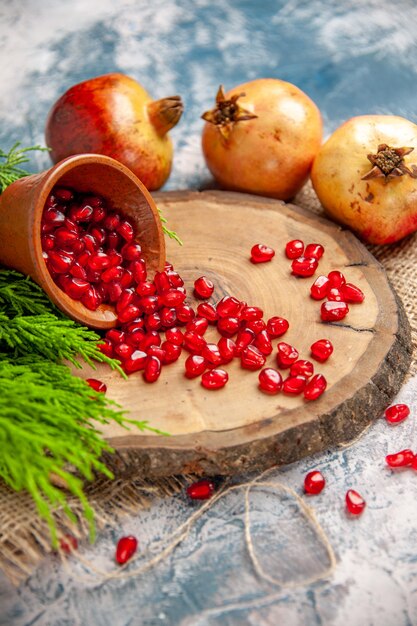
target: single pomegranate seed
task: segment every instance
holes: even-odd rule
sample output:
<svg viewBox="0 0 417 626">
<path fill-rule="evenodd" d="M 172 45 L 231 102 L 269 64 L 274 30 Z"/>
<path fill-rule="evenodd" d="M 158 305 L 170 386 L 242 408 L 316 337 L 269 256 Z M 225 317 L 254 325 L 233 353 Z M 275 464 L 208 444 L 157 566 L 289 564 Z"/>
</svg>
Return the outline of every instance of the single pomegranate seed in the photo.
<svg viewBox="0 0 417 626">
<path fill-rule="evenodd" d="M 408 449 L 405 449 L 397 453 L 386 455 L 386 462 L 388 466 L 393 467 L 402 467 L 411 465 L 413 461 L 415 456 L 412 450 Z"/>
<path fill-rule="evenodd" d="M 246 327 L 253 331 L 256 335 L 260 333 L 262 331 L 266 330 L 267 327 L 265 322 L 261 319 L 255 319 L 257 320 L 252 320 L 248 322 L 247 321 Z M 268 337 L 270 337 L 269 333 L 267 331 Z"/>
<path fill-rule="evenodd" d="M 124 269 L 124 273 L 119 282 L 122 288 L 128 288 L 132 286 L 133 286 L 134 280 L 132 272 L 128 270 Z"/>
<path fill-rule="evenodd" d="M 217 312 L 215 308 L 212 304 L 206 302 L 202 302 L 197 307 L 197 315 L 205 318 L 211 323 L 215 322 L 218 318 Z"/>
<path fill-rule="evenodd" d="M 242 368 L 254 371 L 262 368 L 265 364 L 266 359 L 264 355 L 255 345 L 250 345 L 241 352 L 241 364 Z"/>
<path fill-rule="evenodd" d="M 217 329 L 220 334 L 225 337 L 231 337 L 237 333 L 240 327 L 240 322 L 238 318 L 234 317 L 223 317 L 225 318 L 220 318 L 217 325 Z"/>
<path fill-rule="evenodd" d="M 144 296 L 153 295 L 156 293 L 156 289 L 154 284 L 148 281 L 144 281 L 140 283 L 139 283 L 136 288 L 136 293 L 141 296 Z"/>
<path fill-rule="evenodd" d="M 132 321 L 137 317 L 139 316 L 140 312 L 140 311 L 139 307 L 133 304 L 128 304 L 130 305 L 126 306 L 123 310 L 118 313 L 118 320 L 122 323 L 126 323 Z"/>
<path fill-rule="evenodd" d="M 102 304 L 102 300 L 94 286 L 90 284 L 88 291 L 82 296 L 81 301 L 84 305 L 84 306 L 90 310 L 95 310 Z"/>
<path fill-rule="evenodd" d="M 112 232 L 108 232 L 106 241 L 108 249 L 114 249 L 119 248 L 120 244 L 122 240 L 120 236 L 115 232 L 111 231 Z"/>
<path fill-rule="evenodd" d="M 159 359 L 155 356 L 148 356 L 145 363 L 144 371 L 143 375 L 146 382 L 152 383 L 156 381 L 159 377 L 161 372 L 161 363 Z"/>
<path fill-rule="evenodd" d="M 268 333 L 271 338 L 276 338 L 283 335 L 287 331 L 289 327 L 289 323 L 285 318 L 274 316 L 269 319 L 267 323 L 267 327 L 266 328 Z"/>
<path fill-rule="evenodd" d="M 199 355 L 191 354 L 185 361 L 185 373 L 186 377 L 191 378 L 197 377 L 203 373 L 207 367 L 207 363 L 203 356 Z"/>
<path fill-rule="evenodd" d="M 223 318 L 230 317 L 235 317 L 239 313 L 241 304 L 239 300 L 231 296 L 226 296 L 217 303 L 216 308 L 218 316 Z"/>
<path fill-rule="evenodd" d="M 171 307 L 176 307 L 180 305 L 184 302 L 186 295 L 180 291 L 175 289 L 170 288 L 169 290 L 163 293 L 160 297 L 161 301 L 164 306 Z"/>
<path fill-rule="evenodd" d="M 102 228 L 95 226 L 90 229 L 90 233 L 93 238 L 98 242 L 99 246 L 103 246 L 106 240 L 107 236 L 106 231 Z"/>
<path fill-rule="evenodd" d="M 201 336 L 203 336 L 207 330 L 208 326 L 208 321 L 206 318 L 202 317 L 196 317 L 186 324 L 186 331 L 195 332 L 199 334 Z"/>
<path fill-rule="evenodd" d="M 296 348 L 289 344 L 285 342 L 281 342 L 277 344 L 277 362 L 279 367 L 283 369 L 289 368 L 298 358 L 299 354 Z"/>
<path fill-rule="evenodd" d="M 297 395 L 301 393 L 304 389 L 308 380 L 304 376 L 298 375 L 296 376 L 290 376 L 283 381 L 283 386 L 282 388 L 284 393 L 292 395 Z"/>
<path fill-rule="evenodd" d="M 203 348 L 201 354 L 206 360 L 210 365 L 215 367 L 221 364 L 223 361 L 218 345 L 213 343 L 207 343 Z"/>
<path fill-rule="evenodd" d="M 170 342 L 176 345 L 182 345 L 184 340 L 183 334 L 181 330 L 176 327 L 172 327 L 174 328 L 167 329 L 165 332 L 166 339 Z"/>
<path fill-rule="evenodd" d="M 54 231 L 55 243 L 56 247 L 64 251 L 72 251 L 74 248 L 74 244 L 78 243 L 79 239 L 79 235 L 76 233 L 71 231 L 64 227 L 61 227 Z"/>
<path fill-rule="evenodd" d="M 113 281 L 117 281 L 123 276 L 124 272 L 123 268 L 119 266 L 113 266 L 115 267 L 110 267 L 101 274 L 101 279 L 104 283 L 108 283 Z"/>
<path fill-rule="evenodd" d="M 174 327 L 177 322 L 177 313 L 175 308 L 170 308 L 164 307 L 159 311 L 161 323 L 165 330 L 166 328 Z"/>
<path fill-rule="evenodd" d="M 89 291 L 90 283 L 82 279 L 76 278 L 69 278 L 65 285 L 65 292 L 74 300 L 79 300 Z"/>
<path fill-rule="evenodd" d="M 118 225 L 117 230 L 116 228 L 117 232 L 123 239 L 129 243 L 134 239 L 134 231 L 133 227 L 129 221 L 125 220 Z"/>
<path fill-rule="evenodd" d="M 93 208 L 89 205 L 81 205 L 81 206 L 74 204 L 71 208 L 69 214 L 69 218 L 73 221 L 77 223 L 82 222 L 87 222 L 91 221 L 93 213 Z"/>
<path fill-rule="evenodd" d="M 195 313 L 193 309 L 188 305 L 183 305 L 178 306 L 177 309 L 177 318 L 180 322 L 184 323 L 188 323 L 190 321 L 195 317 Z"/>
<path fill-rule="evenodd" d="M 137 331 L 139 329 L 144 329 L 145 326 L 144 319 L 140 318 L 139 319 L 127 324 L 123 326 L 123 331 L 127 332 L 128 333 L 133 333 Z"/>
<path fill-rule="evenodd" d="M 341 287 L 341 291 L 343 298 L 343 300 L 348 303 L 361 303 L 364 301 L 365 297 L 364 293 L 357 287 L 351 283 L 346 283 Z"/>
<path fill-rule="evenodd" d="M 141 246 L 137 243 L 127 243 L 121 248 L 121 253 L 124 259 L 130 261 L 134 261 L 140 259 L 142 253 Z"/>
<path fill-rule="evenodd" d="M 177 288 L 183 286 L 184 282 L 178 273 L 174 271 L 168 270 L 166 271 L 171 287 Z"/>
<path fill-rule="evenodd" d="M 139 259 L 139 260 L 131 262 L 129 268 L 132 273 L 134 280 L 138 283 L 146 281 L 147 275 L 146 263 L 143 259 Z"/>
<path fill-rule="evenodd" d="M 113 249 L 108 251 L 108 255 L 110 259 L 110 265 L 109 267 L 121 266 L 123 262 L 123 258 L 121 254 L 115 250 L 114 251 Z M 124 267 L 123 270 L 124 272 Z"/>
<path fill-rule="evenodd" d="M 292 240 L 287 243 L 285 249 L 286 256 L 290 259 L 295 259 L 302 256 L 304 251 L 304 245 L 303 241 L 299 240 Z"/>
<path fill-rule="evenodd" d="M 146 329 L 149 331 L 157 331 L 161 329 L 162 327 L 162 323 L 160 315 L 157 311 L 148 315 L 145 322 Z"/>
<path fill-rule="evenodd" d="M 106 338 L 115 344 L 124 342 L 126 339 L 126 332 L 119 329 L 114 328 L 109 330 L 106 334 Z"/>
<path fill-rule="evenodd" d="M 42 216 L 42 221 L 48 225 L 57 226 L 63 225 L 65 221 L 65 214 L 61 211 L 53 208 L 45 210 Z"/>
<path fill-rule="evenodd" d="M 59 202 L 67 203 L 73 200 L 74 196 L 74 194 L 70 189 L 59 187 L 54 187 L 53 194 L 57 200 L 61 201 Z"/>
<path fill-rule="evenodd" d="M 348 305 L 344 302 L 337 302 L 327 301 L 322 304 L 320 314 L 323 321 L 327 322 L 338 321 L 344 318 L 349 313 L 349 309 Z"/>
<path fill-rule="evenodd" d="M 322 491 L 325 486 L 325 480 L 323 476 L 320 471 L 311 471 L 305 476 L 304 483 L 304 488 L 306 493 L 313 495 L 317 495 Z"/>
<path fill-rule="evenodd" d="M 263 311 L 258 307 L 252 306 L 244 306 L 244 307 L 241 312 L 240 319 L 246 321 L 251 321 L 258 320 L 262 319 L 263 315 Z"/>
<path fill-rule="evenodd" d="M 113 358 L 113 346 L 111 342 L 107 339 L 105 339 L 99 344 L 98 345 L 98 349 L 106 356 L 110 358 Z"/>
<path fill-rule="evenodd" d="M 331 271 L 328 275 L 328 278 L 330 282 L 331 287 L 341 288 L 346 282 L 346 280 L 344 276 L 340 271 L 334 270 L 335 271 Z"/>
<path fill-rule="evenodd" d="M 140 347 L 142 341 L 145 336 L 145 330 L 141 328 L 137 328 L 136 330 L 130 331 L 126 338 L 125 342 L 134 347 L 135 349 Z"/>
<path fill-rule="evenodd" d="M 116 308 L 116 312 L 119 313 L 122 311 L 129 305 L 133 302 L 134 297 L 134 293 L 133 289 L 126 289 L 124 290 L 123 290 L 118 301 L 117 300 Z"/>
<path fill-rule="evenodd" d="M 366 503 L 359 493 L 353 490 L 348 490 L 346 494 L 346 505 L 349 512 L 353 515 L 358 515 L 362 513 L 366 505 Z"/>
<path fill-rule="evenodd" d="M 333 345 L 329 340 L 325 339 L 320 339 L 312 344 L 310 348 L 312 357 L 316 360 L 320 362 L 324 362 L 330 357 L 333 352 Z"/>
<path fill-rule="evenodd" d="M 41 242 L 43 251 L 48 251 L 53 249 L 55 245 L 55 239 L 54 235 L 50 234 L 46 234 L 41 237 Z"/>
<path fill-rule="evenodd" d="M 90 378 L 86 380 L 87 384 L 94 390 L 97 392 L 106 393 L 107 389 L 107 385 L 101 381 L 96 379 Z"/>
<path fill-rule="evenodd" d="M 341 302 L 344 301 L 341 290 L 340 289 L 335 287 L 331 287 L 328 291 L 328 295 L 327 296 L 329 301 Z"/>
<path fill-rule="evenodd" d="M 104 221 L 104 227 L 109 231 L 113 231 L 117 229 L 120 223 L 120 215 L 117 213 L 109 213 L 106 217 Z"/>
<path fill-rule="evenodd" d="M 74 263 L 71 268 L 69 272 L 73 277 L 78 278 L 85 280 L 86 280 L 87 276 L 87 274 L 85 268 L 83 267 L 78 263 Z"/>
<path fill-rule="evenodd" d="M 267 356 L 272 353 L 273 349 L 271 341 L 268 332 L 265 330 L 261 330 L 256 336 L 254 340 L 254 345 L 259 349 L 261 353 Z"/>
<path fill-rule="evenodd" d="M 119 539 L 116 549 L 115 559 L 118 564 L 122 565 L 129 561 L 136 552 L 138 543 L 136 538 L 133 536 L 126 536 Z"/>
<path fill-rule="evenodd" d="M 314 372 L 314 368 L 313 364 L 309 361 L 300 359 L 295 362 L 291 365 L 290 371 L 290 375 L 293 376 L 301 375 L 306 378 L 310 378 Z"/>
<path fill-rule="evenodd" d="M 236 347 L 235 351 L 236 355 L 240 355 L 243 351 L 246 348 L 253 342 L 256 336 L 254 332 L 249 329 L 245 328 L 238 332 L 236 339 Z"/>
<path fill-rule="evenodd" d="M 62 551 L 68 555 L 78 548 L 78 543 L 77 539 L 73 535 L 67 534 L 64 535 L 64 536 L 60 538 L 60 540 L 59 544 Z"/>
<path fill-rule="evenodd" d="M 138 304 L 144 312 L 148 315 L 153 313 L 157 311 L 159 307 L 159 297 L 155 295 L 149 296 L 144 296 L 139 299 Z"/>
<path fill-rule="evenodd" d="M 123 364 L 123 368 L 126 374 L 131 374 L 140 370 L 144 369 L 146 361 L 148 357 L 147 353 L 141 350 L 135 350 L 130 357 L 125 360 Z"/>
<path fill-rule="evenodd" d="M 134 346 L 133 346 L 129 344 L 124 342 L 122 343 L 116 344 L 114 347 L 114 352 L 117 358 L 124 360 L 128 358 L 132 355 L 135 350 Z"/>
<path fill-rule="evenodd" d="M 408 406 L 404 404 L 397 404 L 389 407 L 385 410 L 385 417 L 388 422 L 395 424 L 400 422 L 407 418 L 410 414 L 410 410 Z"/>
<path fill-rule="evenodd" d="M 94 223 L 98 223 L 102 221 L 105 217 L 106 216 L 106 212 L 104 208 L 100 206 L 94 206 L 94 205 L 90 203 L 91 206 L 93 206 L 92 221 Z"/>
<path fill-rule="evenodd" d="M 158 358 L 162 365 L 166 358 L 166 353 L 165 349 L 161 346 L 151 345 L 148 350 L 147 355 L 148 353 L 148 357 L 150 356 L 154 356 Z"/>
<path fill-rule="evenodd" d="M 62 252 L 51 250 L 48 255 L 48 262 L 51 269 L 55 272 L 59 274 L 63 273 L 67 273 L 70 269 L 74 261 L 73 257 L 69 255 Z"/>
<path fill-rule="evenodd" d="M 211 480 L 207 479 L 203 479 L 194 483 L 187 487 L 187 495 L 193 500 L 206 500 L 210 498 L 213 494 L 215 489 L 215 485 Z"/>
<path fill-rule="evenodd" d="M 275 255 L 275 251 L 271 248 L 263 244 L 257 244 L 252 247 L 250 259 L 252 263 L 257 264 L 271 261 Z"/>
<path fill-rule="evenodd" d="M 161 271 L 163 272 L 156 272 L 155 276 L 154 277 L 154 283 L 158 292 L 161 293 L 167 291 L 172 288 L 171 282 L 166 271 Z"/>
<path fill-rule="evenodd" d="M 194 354 L 201 354 L 203 349 L 206 344 L 204 338 L 194 331 L 186 331 L 184 335 L 184 347 L 190 352 Z"/>
<path fill-rule="evenodd" d="M 164 365 L 165 364 L 169 364 L 177 360 L 181 354 L 182 350 L 182 346 L 166 341 L 161 344 L 161 348 L 165 351 L 165 355 L 162 361 Z"/>
<path fill-rule="evenodd" d="M 156 331 L 148 331 L 145 336 L 141 342 L 139 347 L 142 351 L 146 352 L 151 345 L 161 345 L 161 339 L 160 334 Z"/>
<path fill-rule="evenodd" d="M 291 265 L 292 271 L 293 274 L 300 277 L 308 277 L 312 276 L 315 272 L 318 266 L 318 262 L 315 258 L 299 257 L 296 259 L 294 259 Z"/>
<path fill-rule="evenodd" d="M 321 259 L 324 253 L 324 248 L 321 244 L 315 243 L 311 243 L 306 246 L 306 247 L 303 254 L 305 257 L 314 258 L 317 260 Z"/>
<path fill-rule="evenodd" d="M 208 389 L 218 389 L 224 387 L 228 381 L 228 376 L 227 372 L 221 369 L 212 369 L 207 371 L 202 374 L 201 382 L 202 386 Z"/>
<path fill-rule="evenodd" d="M 209 280 L 206 276 L 202 276 L 194 282 L 194 290 L 195 296 L 199 298 L 204 299 L 210 298 L 214 290 L 214 286 L 213 282 Z"/>
<path fill-rule="evenodd" d="M 221 355 L 223 364 L 225 364 L 229 362 L 233 359 L 236 354 L 236 345 L 234 341 L 230 338 L 224 336 L 220 338 L 217 344 Z"/>
<path fill-rule="evenodd" d="M 98 243 L 95 238 L 91 235 L 90 234 L 86 234 L 82 236 L 82 241 L 84 242 L 86 251 L 87 251 L 91 254 L 95 254 L 99 248 Z"/>
<path fill-rule="evenodd" d="M 304 389 L 304 396 L 306 400 L 315 400 L 323 394 L 327 386 L 327 382 L 325 378 L 322 374 L 316 374 L 308 381 L 306 386 Z"/>
<path fill-rule="evenodd" d="M 280 373 L 276 370 L 272 368 L 264 368 L 259 374 L 259 388 L 263 391 L 270 394 L 275 394 L 279 392 L 282 388 L 282 377 Z"/>
<path fill-rule="evenodd" d="M 91 255 L 88 260 L 88 267 L 94 271 L 100 271 L 105 269 L 109 267 L 111 263 L 111 259 L 107 253 L 101 252 L 97 252 Z"/>
<path fill-rule="evenodd" d="M 324 299 L 327 295 L 329 290 L 330 281 L 326 276 L 320 275 L 315 281 L 310 288 L 310 294 L 312 298 L 316 300 L 320 300 Z"/>
</svg>

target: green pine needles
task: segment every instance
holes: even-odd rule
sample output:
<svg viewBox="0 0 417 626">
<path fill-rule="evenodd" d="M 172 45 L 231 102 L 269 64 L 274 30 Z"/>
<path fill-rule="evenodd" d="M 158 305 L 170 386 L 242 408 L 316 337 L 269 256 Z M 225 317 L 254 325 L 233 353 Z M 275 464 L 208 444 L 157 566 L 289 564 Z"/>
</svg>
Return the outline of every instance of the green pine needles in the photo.
<svg viewBox="0 0 417 626">
<path fill-rule="evenodd" d="M 0 193 L 4 191 L 8 185 L 21 178 L 28 175 L 28 172 L 19 166 L 27 162 L 30 160 L 27 153 L 31 151 L 47 151 L 50 149 L 39 146 L 34 146 L 23 148 L 19 148 L 21 142 L 16 142 L 7 153 L 0 149 L 0 170 Z"/>
<path fill-rule="evenodd" d="M 112 450 L 102 437 L 95 424 L 114 422 L 126 427 L 131 425 L 140 429 L 154 430 L 145 423 L 127 419 L 117 405 L 100 393 L 93 391 L 85 381 L 73 375 L 68 366 L 60 363 L 65 359 L 79 366 L 79 358 L 92 365 L 96 361 L 107 362 L 112 368 L 120 369 L 119 364 L 101 353 L 97 346 L 99 335 L 69 320 L 58 311 L 39 287 L 29 279 L 14 271 L 0 268 L 0 476 L 8 486 L 17 491 L 27 490 L 36 504 L 38 512 L 49 524 L 53 545 L 57 546 L 57 530 L 52 511 L 60 506 L 70 519 L 75 520 L 68 499 L 68 491 L 81 502 L 84 514 L 90 525 L 90 537 L 94 538 L 94 513 L 83 491 L 83 480 L 93 480 L 94 473 L 101 473 L 110 478 L 113 473 L 100 461 L 103 452 Z M 67 490 L 58 489 L 51 481 L 53 474 L 66 482 Z"/>
</svg>

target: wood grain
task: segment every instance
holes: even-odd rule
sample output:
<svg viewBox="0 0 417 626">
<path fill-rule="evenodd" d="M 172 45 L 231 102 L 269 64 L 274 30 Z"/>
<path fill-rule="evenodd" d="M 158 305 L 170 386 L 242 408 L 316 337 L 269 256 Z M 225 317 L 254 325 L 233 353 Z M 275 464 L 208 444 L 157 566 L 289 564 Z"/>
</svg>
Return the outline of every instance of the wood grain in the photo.
<svg viewBox="0 0 417 626">
<path fill-rule="evenodd" d="M 231 380 L 223 390 L 209 391 L 202 388 L 198 379 L 188 380 L 183 376 L 184 358 L 164 369 L 159 380 L 153 385 L 146 384 L 139 373 L 125 381 L 102 365 L 94 375 L 107 383 L 109 396 L 121 404 L 135 419 L 147 419 L 152 425 L 170 433 L 169 437 L 138 434 L 113 425 L 104 428 L 103 433 L 117 452 L 108 459 L 116 473 L 154 477 L 179 473 L 228 474 L 287 463 L 355 437 L 379 415 L 399 388 L 409 366 L 411 355 L 410 330 L 402 306 L 388 282 L 382 267 L 351 233 L 300 208 L 274 200 L 230 192 L 207 191 L 200 192 L 174 192 L 155 194 L 156 202 L 185 243 L 182 248 L 168 241 L 168 258 L 184 278 L 188 293 L 192 294 L 193 281 L 202 274 L 211 278 L 216 286 L 212 301 L 216 302 L 227 293 L 263 309 L 265 318 L 279 314 L 290 320 L 290 329 L 282 339 L 298 346 L 302 358 L 308 358 L 310 344 L 321 338 L 329 338 L 336 348 L 329 361 L 316 367 L 328 379 L 328 390 L 318 401 L 308 403 L 299 397 L 263 395 L 257 388 L 257 373 L 242 370 L 237 361 L 226 365 Z M 314 279 L 299 279 L 290 274 L 290 263 L 283 253 L 285 243 L 293 238 L 322 243 L 326 249 L 317 274 L 339 269 L 366 294 L 365 304 L 351 305 L 349 315 L 339 323 L 324 324 L 319 317 L 320 303 L 309 298 L 309 287 Z M 271 264 L 253 265 L 247 260 L 253 243 L 267 243 L 277 251 Z M 215 329 L 209 329 L 206 338 L 219 339 Z M 88 377 L 93 373 L 86 367 L 81 375 Z M 272 354 L 267 364 L 275 365 Z"/>
</svg>

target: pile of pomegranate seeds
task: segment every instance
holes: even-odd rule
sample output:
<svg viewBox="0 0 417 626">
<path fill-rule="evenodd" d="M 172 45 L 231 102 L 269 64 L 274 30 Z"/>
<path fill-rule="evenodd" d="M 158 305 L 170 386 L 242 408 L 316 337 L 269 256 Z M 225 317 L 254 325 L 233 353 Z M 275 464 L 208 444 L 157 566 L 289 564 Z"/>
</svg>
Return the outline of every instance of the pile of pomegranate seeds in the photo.
<svg viewBox="0 0 417 626">
<path fill-rule="evenodd" d="M 120 565 L 122 565 L 129 561 L 136 552 L 138 543 L 136 538 L 133 536 L 127 536 L 120 538 L 117 544 L 115 558 L 116 562 Z"/>
<path fill-rule="evenodd" d="M 293 274 L 300 277 L 309 277 L 313 275 L 318 267 L 319 260 L 320 260 L 324 253 L 324 248 L 321 244 L 315 243 L 311 243 L 305 246 L 303 241 L 299 240 L 292 240 L 287 243 L 285 249 L 286 257 L 292 260 L 291 269 Z"/>
<path fill-rule="evenodd" d="M 348 303 L 357 304 L 362 303 L 365 297 L 363 293 L 358 287 L 351 283 L 347 283 L 345 277 L 340 271 L 335 270 L 330 272 L 327 276 L 322 275 L 317 278 L 310 288 L 310 295 L 315 300 L 322 300 L 326 298 L 328 300 L 321 305 L 321 316 L 322 320 L 327 322 L 338 321 L 346 317 L 349 311 Z"/>
</svg>

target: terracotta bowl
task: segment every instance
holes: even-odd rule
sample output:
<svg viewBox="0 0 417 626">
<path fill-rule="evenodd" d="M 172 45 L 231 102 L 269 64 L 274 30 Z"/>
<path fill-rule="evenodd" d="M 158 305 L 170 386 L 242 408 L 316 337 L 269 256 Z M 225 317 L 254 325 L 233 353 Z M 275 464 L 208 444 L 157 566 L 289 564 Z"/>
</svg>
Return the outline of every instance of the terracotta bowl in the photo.
<svg viewBox="0 0 417 626">
<path fill-rule="evenodd" d="M 80 302 L 72 300 L 54 282 L 49 273 L 42 255 L 41 240 L 41 219 L 47 197 L 55 185 L 71 187 L 77 191 L 97 194 L 105 198 L 109 206 L 119 210 L 135 223 L 138 234 L 137 239 L 141 246 L 150 276 L 164 268 L 165 258 L 165 246 L 162 228 L 155 203 L 144 185 L 128 168 L 110 157 L 92 154 L 83 154 L 66 158 L 45 172 L 20 179 L 8 187 L 0 197 L 0 263 L 28 275 L 43 288 L 49 297 L 63 312 L 76 321 L 97 329 L 107 329 L 115 326 L 116 316 L 112 305 L 102 305 L 95 311 L 90 311 Z"/>
</svg>

